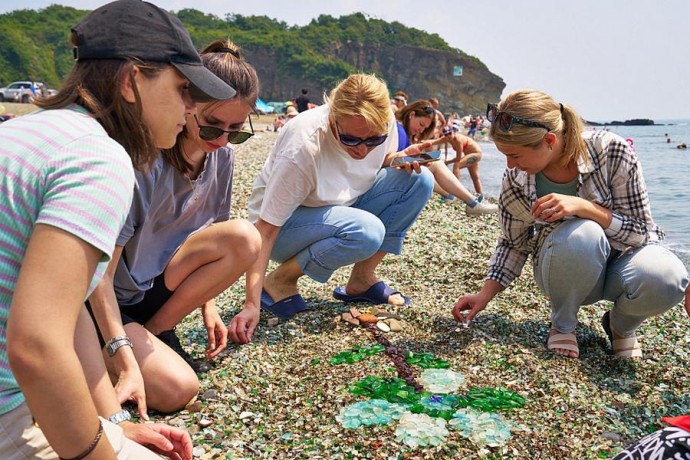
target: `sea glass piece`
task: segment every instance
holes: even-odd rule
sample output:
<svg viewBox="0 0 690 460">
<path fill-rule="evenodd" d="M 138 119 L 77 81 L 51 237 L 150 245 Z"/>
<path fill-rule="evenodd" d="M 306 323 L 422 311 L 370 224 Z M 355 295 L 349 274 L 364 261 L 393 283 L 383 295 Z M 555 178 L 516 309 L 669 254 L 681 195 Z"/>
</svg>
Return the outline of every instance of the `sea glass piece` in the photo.
<svg viewBox="0 0 690 460">
<path fill-rule="evenodd" d="M 444 442 L 449 433 L 446 427 L 446 421 L 440 418 L 433 418 L 425 414 L 418 414 L 406 413 L 401 418 L 395 432 L 397 442 L 403 443 L 411 448 L 415 448 L 421 446 L 437 446 Z"/>
<path fill-rule="evenodd" d="M 416 392 L 414 388 L 406 384 L 404 380 L 397 378 L 387 378 L 376 376 L 369 376 L 357 382 L 357 383 L 350 388 L 350 393 L 375 399 L 383 399 L 392 403 L 409 404 L 413 404 L 419 401 L 421 395 Z"/>
<path fill-rule="evenodd" d="M 344 428 L 353 429 L 363 425 L 368 426 L 383 424 L 389 424 L 394 420 L 399 420 L 407 410 L 406 406 L 389 402 L 385 400 L 377 399 L 372 399 L 367 401 L 361 401 L 342 408 L 336 419 Z"/>
<path fill-rule="evenodd" d="M 420 376 L 419 381 L 424 387 L 426 391 L 436 394 L 445 394 L 452 393 L 458 390 L 458 388 L 464 384 L 465 380 L 462 375 L 454 371 L 447 369 L 425 369 Z"/>
<path fill-rule="evenodd" d="M 418 402 L 410 407 L 410 412 L 415 413 L 421 413 L 426 414 L 432 417 L 439 417 L 448 420 L 452 419 L 453 415 L 460 406 L 461 401 L 459 396 L 453 395 L 435 395 L 423 396 Z"/>
<path fill-rule="evenodd" d="M 504 419 L 501 415 L 489 412 L 482 412 L 472 408 L 464 408 L 458 410 L 453 417 L 448 423 L 453 429 L 458 430 L 460 434 L 480 446 L 487 446 L 494 447 L 504 445 L 511 437 L 511 428 L 512 424 Z"/>
<path fill-rule="evenodd" d="M 430 368 L 446 369 L 450 367 L 450 362 L 434 357 L 433 353 L 418 353 L 408 352 L 405 357 L 407 363 L 418 366 L 425 369 Z"/>
<path fill-rule="evenodd" d="M 507 410 L 524 407 L 526 403 L 525 398 L 513 391 L 500 387 L 495 388 L 487 387 L 482 388 L 476 388 L 472 389 L 465 394 L 461 396 L 460 407 L 471 407 L 475 409 L 487 412 L 491 412 L 503 410 Z"/>
<path fill-rule="evenodd" d="M 335 365 L 346 364 L 352 364 L 363 360 L 370 356 L 383 352 L 386 347 L 376 342 L 375 344 L 358 346 L 350 350 L 344 351 L 335 355 L 328 360 L 329 364 Z"/>
</svg>

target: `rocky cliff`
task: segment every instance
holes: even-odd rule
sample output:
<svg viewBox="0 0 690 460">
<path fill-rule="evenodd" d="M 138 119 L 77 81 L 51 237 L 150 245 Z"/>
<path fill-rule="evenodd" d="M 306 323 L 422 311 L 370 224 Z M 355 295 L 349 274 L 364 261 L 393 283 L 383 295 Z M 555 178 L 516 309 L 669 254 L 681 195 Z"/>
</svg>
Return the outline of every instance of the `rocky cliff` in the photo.
<svg viewBox="0 0 690 460">
<path fill-rule="evenodd" d="M 448 51 L 404 45 L 396 46 L 387 44 L 352 42 L 336 42 L 321 51 L 324 57 L 334 61 L 339 61 L 358 71 L 377 74 L 387 82 L 391 93 L 401 89 L 410 96 L 410 100 L 422 98 L 437 97 L 441 103 L 441 110 L 447 113 L 455 111 L 462 115 L 484 113 L 487 102 L 497 102 L 506 84 L 500 77 L 492 73 L 477 59 L 457 51 Z M 289 100 L 298 96 L 300 88 L 309 88 L 311 101 L 321 104 L 323 92 L 332 89 L 322 82 L 307 78 L 294 68 L 281 68 L 280 62 L 285 60 L 285 56 L 277 56 L 275 49 L 259 46 L 245 47 L 246 58 L 257 68 L 262 84 L 262 100 Z M 453 76 L 455 66 L 463 66 L 463 76 Z"/>
</svg>

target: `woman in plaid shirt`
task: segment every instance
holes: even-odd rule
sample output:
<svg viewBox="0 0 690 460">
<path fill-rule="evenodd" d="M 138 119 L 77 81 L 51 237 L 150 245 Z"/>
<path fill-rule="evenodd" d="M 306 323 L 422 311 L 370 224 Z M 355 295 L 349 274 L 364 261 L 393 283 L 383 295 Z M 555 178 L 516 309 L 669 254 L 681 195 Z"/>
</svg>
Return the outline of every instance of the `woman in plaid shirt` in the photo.
<svg viewBox="0 0 690 460">
<path fill-rule="evenodd" d="M 504 175 L 499 203 L 502 232 L 490 261 L 488 273 L 482 288 L 478 293 L 461 297 L 454 306 L 453 314 L 458 321 L 468 323 L 502 290 L 520 275 L 527 257 L 531 254 L 536 283 L 551 303 L 551 326 L 547 347 L 556 353 L 575 358 L 580 355 L 575 334 L 579 307 L 603 300 L 613 301 L 613 308 L 603 315 L 602 325 L 611 342 L 613 355 L 638 359 L 642 354 L 634 333 L 645 319 L 663 313 L 681 300 L 688 285 L 688 273 L 682 262 L 659 243 L 665 235 L 653 220 L 641 166 L 625 140 L 614 134 L 602 131 L 585 131 L 581 117 L 569 106 L 558 103 L 545 93 L 534 90 L 517 90 L 497 104 L 489 104 L 486 115 L 491 123 L 490 135 L 499 150 L 506 156 L 508 168 Z"/>
</svg>

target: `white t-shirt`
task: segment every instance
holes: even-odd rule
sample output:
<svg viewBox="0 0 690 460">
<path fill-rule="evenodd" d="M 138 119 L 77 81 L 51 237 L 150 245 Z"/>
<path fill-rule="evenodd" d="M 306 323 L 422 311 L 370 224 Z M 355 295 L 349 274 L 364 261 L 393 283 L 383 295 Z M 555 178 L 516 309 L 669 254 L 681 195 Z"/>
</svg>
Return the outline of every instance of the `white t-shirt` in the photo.
<svg viewBox="0 0 690 460">
<path fill-rule="evenodd" d="M 298 206 L 317 207 L 335 205 L 350 206 L 360 196 L 370 190 L 387 154 L 396 152 L 397 146 L 396 123 L 391 114 L 387 141 L 370 151 L 363 160 L 355 160 L 349 156 L 331 130 L 328 121 L 330 110 L 327 104 L 302 113 L 288 122 L 282 129 L 272 151 L 256 181 L 248 204 L 249 220 L 254 223 L 260 218 L 274 226 L 282 226 Z"/>
</svg>

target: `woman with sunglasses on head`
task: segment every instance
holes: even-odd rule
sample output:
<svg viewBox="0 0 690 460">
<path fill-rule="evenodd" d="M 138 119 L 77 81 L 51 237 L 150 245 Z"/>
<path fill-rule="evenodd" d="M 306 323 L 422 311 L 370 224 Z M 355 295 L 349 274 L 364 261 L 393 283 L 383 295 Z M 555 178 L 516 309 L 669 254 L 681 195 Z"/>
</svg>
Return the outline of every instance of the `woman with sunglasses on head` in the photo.
<svg viewBox="0 0 690 460">
<path fill-rule="evenodd" d="M 57 95 L 34 101 L 42 109 L 0 125 L 0 242 L 0 458 L 6 460 L 34 458 L 109 458 L 148 459 L 161 458 L 152 451 L 176 458 L 192 459 L 191 441 L 187 432 L 162 424 L 136 424 L 129 421 L 107 374 L 94 329 L 83 302 L 102 278 L 131 202 L 135 169 L 147 170 L 156 158 L 158 148 L 170 148 L 194 109 L 193 96 L 210 100 L 233 97 L 234 90 L 201 66 L 201 59 L 181 22 L 169 13 L 141 0 L 118 0 L 93 11 L 72 29 L 71 38 L 76 60 Z M 113 28 L 126 19 L 128 29 Z"/>
<path fill-rule="evenodd" d="M 688 274 L 681 260 L 660 244 L 665 235 L 652 219 L 648 196 L 640 164 L 626 141 L 613 133 L 602 131 L 584 131 L 581 117 L 568 105 L 558 103 L 545 93 L 534 90 L 519 90 L 510 94 L 497 105 L 489 104 L 487 116 L 491 124 L 490 135 L 497 147 L 508 159 L 499 202 L 502 233 L 489 263 L 488 275 L 479 293 L 461 297 L 454 306 L 453 314 L 457 320 L 468 323 L 502 290 L 519 275 L 528 256 L 532 255 L 534 277 L 541 291 L 549 298 L 551 306 L 551 328 L 546 347 L 559 354 L 575 358 L 580 356 L 575 332 L 580 306 L 606 300 L 613 302 L 613 308 L 602 316 L 602 325 L 609 338 L 614 356 L 638 359 L 642 354 L 634 333 L 646 318 L 665 312 L 680 301 L 688 285 Z"/>
<path fill-rule="evenodd" d="M 260 237 L 254 226 L 246 220 L 230 220 L 234 151 L 228 144 L 238 144 L 247 140 L 253 133 L 241 130 L 258 97 L 259 82 L 254 68 L 242 58 L 235 44 L 218 40 L 209 45 L 200 53 L 204 66 L 237 90 L 233 99 L 197 104 L 197 114 L 188 114 L 185 128 L 172 148 L 164 150 L 150 171 L 137 173 L 134 200 L 124 227 L 120 234 L 106 275 L 88 300 L 100 329 L 104 356 L 122 397 L 136 396 L 140 411 L 145 413 L 147 406 L 165 413 L 181 409 L 197 394 L 199 382 L 196 372 L 207 371 L 210 367 L 206 362 L 193 359 L 182 347 L 173 329 L 182 319 L 200 307 L 208 335 L 207 357 L 212 358 L 225 348 L 228 332 L 216 309 L 213 299 L 236 281 L 256 259 L 260 245 Z M 240 313 L 235 333 L 241 337 L 250 336 L 256 325 L 255 318 Z M 123 370 L 136 366 L 137 361 L 141 372 L 130 377 Z M 119 347 L 129 343 L 133 346 L 120 356 Z"/>
<path fill-rule="evenodd" d="M 417 100 L 403 107 L 395 113 L 398 127 L 398 149 L 401 150 L 410 145 L 411 141 L 418 142 L 432 137 L 435 128 L 436 118 L 436 111 L 428 100 Z M 466 205 L 465 211 L 467 215 L 493 214 L 497 212 L 497 205 L 478 201 L 449 169 L 443 161 L 435 161 L 424 164 L 432 172 L 435 181 L 434 190 L 443 196 L 450 194 L 462 200 Z M 435 140 L 434 145 L 438 144 L 440 140 Z M 446 141 L 445 136 L 442 142 Z M 457 142 L 454 138 L 452 142 Z M 456 144 L 452 145 L 457 148 Z"/>
<path fill-rule="evenodd" d="M 375 76 L 357 74 L 350 76 L 331 91 L 326 104 L 302 113 L 285 125 L 255 184 L 249 203 L 249 216 L 262 235 L 261 255 L 248 274 L 247 298 L 245 308 L 258 314 L 258 305 L 285 319 L 308 307 L 298 291 L 297 282 L 304 274 L 319 282 L 326 282 L 335 270 L 354 263 L 347 285 L 336 289 L 333 294 L 338 300 L 404 305 L 410 300 L 386 285 L 375 275 L 378 265 L 388 253 L 401 254 L 403 238 L 432 193 L 433 179 L 425 168 L 413 174 L 393 168 L 384 168 L 396 151 L 397 141 L 395 120 L 390 108 L 386 84 Z M 263 279 L 269 258 L 279 263 L 279 267 Z M 409 146 L 403 154 L 418 154 L 428 144 Z"/>
</svg>

